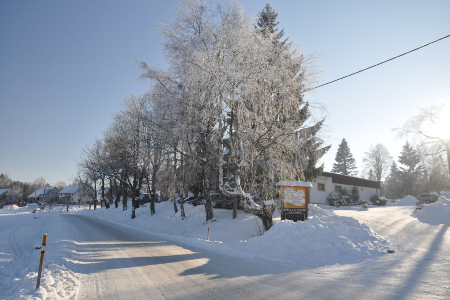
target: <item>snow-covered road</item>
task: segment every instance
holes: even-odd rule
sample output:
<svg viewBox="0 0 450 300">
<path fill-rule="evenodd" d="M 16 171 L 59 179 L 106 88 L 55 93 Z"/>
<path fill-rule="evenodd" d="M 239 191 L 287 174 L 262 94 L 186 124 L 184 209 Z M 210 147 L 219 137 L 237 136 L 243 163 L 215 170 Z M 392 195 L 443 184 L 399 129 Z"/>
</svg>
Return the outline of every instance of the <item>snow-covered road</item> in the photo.
<svg viewBox="0 0 450 300">
<path fill-rule="evenodd" d="M 374 231 L 388 239 L 396 252 L 382 259 L 377 260 L 370 269 L 377 280 L 373 282 L 374 287 L 379 286 L 383 289 L 391 290 L 396 299 L 450 299 L 450 231 L 446 224 L 429 224 L 425 218 L 421 220 L 411 216 L 411 206 L 395 207 L 381 207 L 371 208 L 367 211 L 349 210 L 340 210 L 335 212 L 339 215 L 353 217 L 364 223 L 368 224 Z"/>
<path fill-rule="evenodd" d="M 78 293 L 78 299 L 222 299 L 231 298 L 260 299 L 274 292 L 271 285 L 265 286 L 255 280 L 255 276 L 261 276 L 271 272 L 269 265 L 264 268 L 265 264 L 250 263 L 231 257 L 191 247 L 181 246 L 136 229 L 115 225 L 109 222 L 78 215 L 63 215 L 71 224 L 74 235 L 76 247 L 76 255 L 71 268 L 84 275 L 82 279 Z"/>
</svg>

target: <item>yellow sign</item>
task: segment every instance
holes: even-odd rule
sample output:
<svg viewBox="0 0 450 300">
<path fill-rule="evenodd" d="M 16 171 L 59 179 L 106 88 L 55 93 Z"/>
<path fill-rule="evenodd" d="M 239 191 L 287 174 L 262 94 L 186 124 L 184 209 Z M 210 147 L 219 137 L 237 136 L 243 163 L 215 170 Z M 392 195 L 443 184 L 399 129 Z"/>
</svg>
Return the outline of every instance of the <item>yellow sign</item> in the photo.
<svg viewBox="0 0 450 300">
<path fill-rule="evenodd" d="M 287 186 L 283 188 L 284 208 L 306 208 L 306 187 L 291 186 Z"/>
</svg>

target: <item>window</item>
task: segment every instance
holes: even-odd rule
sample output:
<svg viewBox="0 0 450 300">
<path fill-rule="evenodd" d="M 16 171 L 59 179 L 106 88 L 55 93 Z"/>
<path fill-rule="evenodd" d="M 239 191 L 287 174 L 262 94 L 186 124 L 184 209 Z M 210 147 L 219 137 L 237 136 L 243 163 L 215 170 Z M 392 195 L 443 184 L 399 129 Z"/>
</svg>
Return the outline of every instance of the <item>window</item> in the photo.
<svg viewBox="0 0 450 300">
<path fill-rule="evenodd" d="M 318 183 L 317 186 L 317 190 L 320 191 L 325 191 L 325 184 L 323 183 Z"/>
<path fill-rule="evenodd" d="M 341 193 L 342 189 L 343 188 L 339 185 L 335 185 L 335 192 L 337 193 Z"/>
</svg>

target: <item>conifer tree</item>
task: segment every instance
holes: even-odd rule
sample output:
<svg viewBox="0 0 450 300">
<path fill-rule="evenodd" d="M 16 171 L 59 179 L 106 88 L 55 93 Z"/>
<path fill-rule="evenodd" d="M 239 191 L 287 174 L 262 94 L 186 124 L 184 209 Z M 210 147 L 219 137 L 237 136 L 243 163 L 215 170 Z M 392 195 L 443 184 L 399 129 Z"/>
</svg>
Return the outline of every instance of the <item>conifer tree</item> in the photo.
<svg viewBox="0 0 450 300">
<path fill-rule="evenodd" d="M 416 184 L 419 177 L 425 170 L 424 166 L 419 164 L 420 162 L 420 156 L 416 150 L 407 142 L 406 142 L 399 157 L 399 163 L 403 165 L 399 168 L 400 180 L 402 188 L 403 195 L 411 195 L 416 193 Z"/>
<path fill-rule="evenodd" d="M 339 174 L 353 176 L 358 174 L 355 160 L 350 150 L 346 140 L 344 138 L 339 146 L 335 159 L 336 163 L 334 163 L 333 168 L 331 172 L 337 173 Z"/>
<path fill-rule="evenodd" d="M 400 167 L 400 171 L 404 173 L 407 173 L 418 174 L 424 171 L 424 165 L 419 165 L 420 161 L 420 156 L 416 150 L 408 143 L 410 142 L 405 142 L 407 143 L 403 146 L 402 151 L 399 157 L 399 163 L 400 163 L 405 166 Z"/>
<path fill-rule="evenodd" d="M 275 44 L 281 44 L 283 45 L 287 43 L 288 39 L 286 39 L 282 42 L 280 41 L 284 34 L 284 29 L 278 32 L 278 27 L 279 22 L 275 20 L 278 18 L 278 13 L 267 3 L 263 10 L 258 14 L 258 18 L 256 22 L 257 23 L 257 27 L 261 32 L 264 37 L 268 37 L 272 38 L 272 42 Z"/>
<path fill-rule="evenodd" d="M 400 174 L 395 161 L 393 161 L 391 165 L 390 173 L 385 182 L 386 196 L 393 199 L 398 199 L 402 197 L 402 189 L 400 179 Z"/>
</svg>

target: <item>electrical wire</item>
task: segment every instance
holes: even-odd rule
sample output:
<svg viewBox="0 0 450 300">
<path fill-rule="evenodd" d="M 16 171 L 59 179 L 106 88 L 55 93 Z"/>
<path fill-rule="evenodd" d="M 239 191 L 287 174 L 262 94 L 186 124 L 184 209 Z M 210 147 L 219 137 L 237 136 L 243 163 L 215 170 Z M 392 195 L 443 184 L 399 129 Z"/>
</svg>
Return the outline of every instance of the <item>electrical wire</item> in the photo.
<svg viewBox="0 0 450 300">
<path fill-rule="evenodd" d="M 306 90 L 305 92 L 316 89 L 318 88 L 332 83 L 346 78 L 362 72 L 380 65 L 393 60 L 400 57 L 420 49 L 425 47 L 442 40 L 447 38 L 450 37 L 450 34 L 439 39 L 414 49 L 399 55 L 384 61 L 361 70 L 350 74 L 345 76 L 326 83 L 310 89 Z"/>
</svg>

